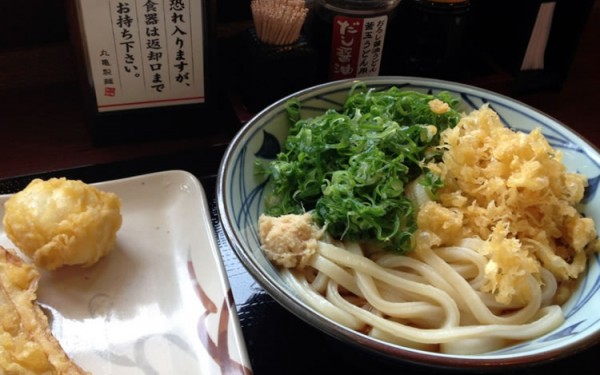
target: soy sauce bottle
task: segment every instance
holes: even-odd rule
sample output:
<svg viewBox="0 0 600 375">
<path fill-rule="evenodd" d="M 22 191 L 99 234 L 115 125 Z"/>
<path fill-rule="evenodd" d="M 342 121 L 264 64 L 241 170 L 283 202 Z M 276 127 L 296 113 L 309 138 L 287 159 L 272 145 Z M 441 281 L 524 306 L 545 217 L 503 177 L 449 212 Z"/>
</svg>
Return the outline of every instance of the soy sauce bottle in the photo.
<svg viewBox="0 0 600 375">
<path fill-rule="evenodd" d="M 386 45 L 389 32 L 395 16 L 395 9 L 401 0 L 314 0 L 311 9 L 311 14 L 307 23 L 307 34 L 318 53 L 318 62 L 319 80 L 323 82 L 342 79 L 381 75 L 381 68 L 387 54 Z"/>
<path fill-rule="evenodd" d="M 467 30 L 471 4 L 469 0 L 402 0 L 397 9 L 397 23 L 390 40 L 389 46 L 393 53 L 389 60 L 392 62 L 389 66 L 391 74 L 416 76 L 445 79 L 461 79 L 465 73 L 465 66 L 468 61 Z"/>
</svg>

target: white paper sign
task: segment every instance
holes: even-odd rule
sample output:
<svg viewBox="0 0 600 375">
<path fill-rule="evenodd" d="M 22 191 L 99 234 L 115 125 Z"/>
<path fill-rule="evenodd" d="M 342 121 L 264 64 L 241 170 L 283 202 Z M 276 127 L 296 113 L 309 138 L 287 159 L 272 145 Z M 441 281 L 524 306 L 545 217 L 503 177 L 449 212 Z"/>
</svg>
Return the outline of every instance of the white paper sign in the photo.
<svg viewBox="0 0 600 375">
<path fill-rule="evenodd" d="M 94 84 L 98 112 L 198 103 L 205 103 L 203 12 L 203 0 L 78 0 L 80 23 L 87 55 L 88 64 Z"/>
</svg>

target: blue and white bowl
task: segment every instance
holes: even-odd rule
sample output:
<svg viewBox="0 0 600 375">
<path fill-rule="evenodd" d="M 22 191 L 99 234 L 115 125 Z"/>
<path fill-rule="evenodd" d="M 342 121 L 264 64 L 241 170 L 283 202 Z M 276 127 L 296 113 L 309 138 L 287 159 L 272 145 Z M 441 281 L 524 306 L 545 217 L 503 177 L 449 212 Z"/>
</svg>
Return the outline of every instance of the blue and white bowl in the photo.
<svg viewBox="0 0 600 375">
<path fill-rule="evenodd" d="M 474 355 L 450 355 L 422 351 L 380 341 L 354 331 L 336 323 L 312 309 L 297 296 L 262 252 L 258 234 L 258 219 L 263 209 L 266 181 L 254 173 L 255 159 L 274 159 L 287 134 L 289 126 L 285 108 L 287 99 L 296 98 L 301 102 L 302 118 L 319 115 L 329 108 L 340 108 L 355 80 L 345 80 L 320 85 L 306 89 L 278 101 L 259 113 L 240 130 L 227 149 L 219 169 L 217 186 L 218 208 L 224 231 L 235 253 L 249 272 L 275 300 L 303 320 L 323 331 L 345 342 L 360 346 L 386 357 L 435 366 L 462 368 L 489 368 L 497 366 L 518 366 L 555 360 L 589 348 L 600 343 L 600 254 L 596 253 L 590 258 L 587 273 L 570 300 L 562 307 L 567 320 L 556 330 L 534 340 L 493 352 Z M 438 80 L 407 77 L 373 77 L 360 80 L 370 88 L 385 90 L 391 86 L 430 93 L 447 91 L 462 99 L 462 111 L 468 112 L 486 103 L 497 112 L 505 124 L 514 129 L 527 132 L 539 127 L 553 147 L 564 152 L 563 160 L 569 170 L 586 175 L 590 181 L 584 200 L 584 214 L 600 224 L 600 196 L 597 190 L 600 177 L 600 155 L 597 149 L 560 122 L 524 104 L 507 97 L 471 86 Z"/>
</svg>

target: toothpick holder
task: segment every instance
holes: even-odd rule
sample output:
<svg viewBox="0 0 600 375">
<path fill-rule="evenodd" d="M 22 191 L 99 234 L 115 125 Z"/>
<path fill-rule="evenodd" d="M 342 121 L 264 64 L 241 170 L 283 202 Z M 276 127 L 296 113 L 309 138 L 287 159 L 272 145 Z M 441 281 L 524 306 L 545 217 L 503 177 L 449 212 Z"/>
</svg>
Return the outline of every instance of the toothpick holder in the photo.
<svg viewBox="0 0 600 375">
<path fill-rule="evenodd" d="M 244 34 L 244 56 L 241 69 L 242 73 L 242 84 L 240 89 L 243 102 L 250 112 L 257 112 L 276 101 L 293 93 L 316 84 L 317 74 L 317 52 L 302 35 L 295 43 L 281 46 L 263 43 L 258 37 L 254 28 L 250 28 Z"/>
</svg>

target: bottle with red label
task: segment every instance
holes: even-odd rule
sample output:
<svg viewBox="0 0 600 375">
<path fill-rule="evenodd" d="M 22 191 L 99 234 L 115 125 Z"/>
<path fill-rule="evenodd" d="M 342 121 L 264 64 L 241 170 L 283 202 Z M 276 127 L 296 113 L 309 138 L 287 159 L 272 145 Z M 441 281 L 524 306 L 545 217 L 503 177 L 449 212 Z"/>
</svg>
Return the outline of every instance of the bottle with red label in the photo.
<svg viewBox="0 0 600 375">
<path fill-rule="evenodd" d="M 395 10 L 400 0 L 315 0 L 313 3 L 309 33 L 312 42 L 319 54 L 319 67 L 321 80 L 326 81 L 380 75 L 380 71 L 385 54 L 385 42 L 387 33 L 395 14 Z"/>
</svg>

